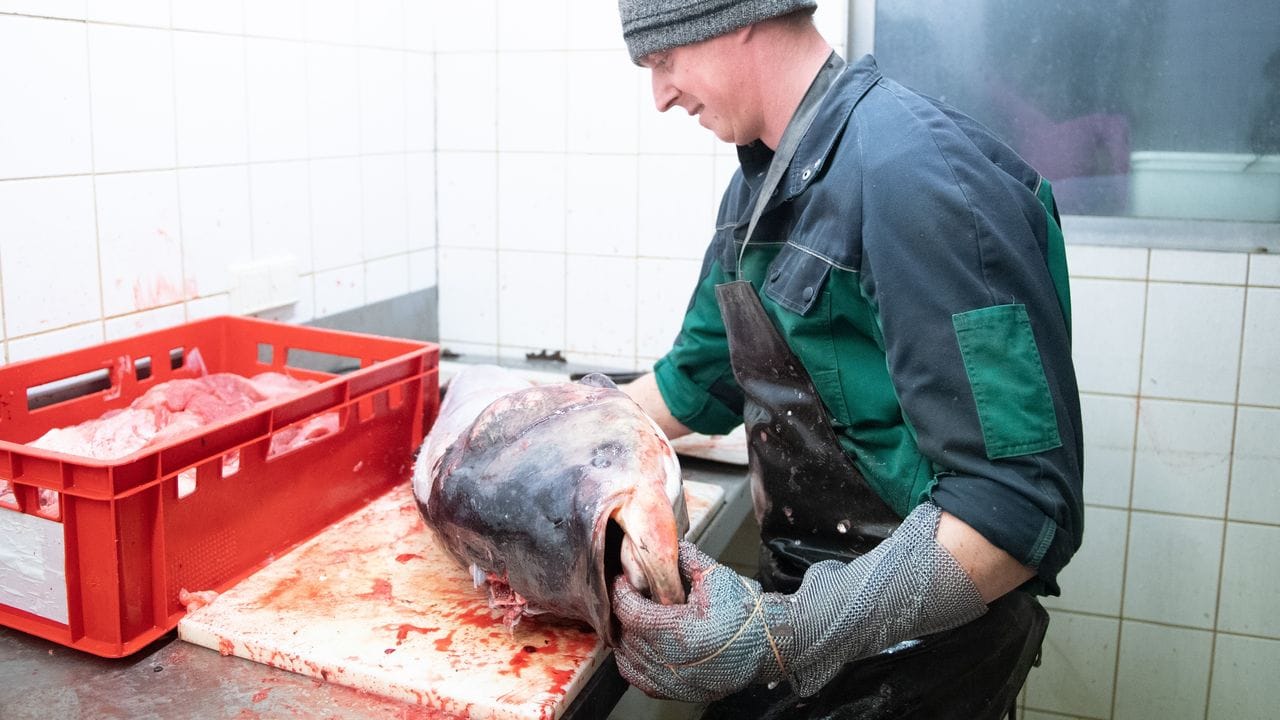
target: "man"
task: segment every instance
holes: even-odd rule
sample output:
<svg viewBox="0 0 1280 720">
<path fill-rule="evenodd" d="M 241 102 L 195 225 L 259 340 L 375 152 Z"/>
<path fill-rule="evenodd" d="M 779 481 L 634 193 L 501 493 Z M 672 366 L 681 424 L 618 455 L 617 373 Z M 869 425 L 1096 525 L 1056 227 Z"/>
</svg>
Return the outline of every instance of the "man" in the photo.
<svg viewBox="0 0 1280 720">
<path fill-rule="evenodd" d="M 657 110 L 683 109 L 738 151 L 741 167 L 724 194 L 714 235 L 678 339 L 653 371 L 625 388 L 670 435 L 725 432 L 742 421 L 749 439 L 752 494 L 763 542 L 759 582 L 740 576 L 684 543 L 680 568 L 692 587 L 687 605 L 661 606 L 644 598 L 622 578 L 615 582 L 613 600 L 623 639 L 615 657 L 625 678 L 651 695 L 714 703 L 704 717 L 1001 717 L 1011 708 L 1043 637 L 1048 618 L 1032 594 L 1057 594 L 1056 576 L 1079 546 L 1082 530 L 1080 403 L 1070 357 L 1069 302 L 1063 241 L 1049 183 L 981 126 L 955 110 L 885 79 L 869 56 L 847 67 L 812 25 L 813 0 L 620 0 L 621 23 L 632 59 L 650 71 Z"/>
</svg>

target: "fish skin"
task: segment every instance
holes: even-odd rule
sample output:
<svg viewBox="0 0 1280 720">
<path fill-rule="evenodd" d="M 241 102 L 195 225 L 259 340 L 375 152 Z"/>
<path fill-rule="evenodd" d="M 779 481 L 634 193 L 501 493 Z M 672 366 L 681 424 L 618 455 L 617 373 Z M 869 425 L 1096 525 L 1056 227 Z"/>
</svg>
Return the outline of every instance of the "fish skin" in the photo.
<svg viewBox="0 0 1280 720">
<path fill-rule="evenodd" d="M 656 600 L 666 603 L 684 602 L 684 590 L 678 571 L 678 540 L 688 528 L 676 457 L 661 430 L 631 399 L 604 376 L 588 376 L 577 382 L 534 386 L 499 368 L 480 366 L 463 370 L 450 383 L 436 424 L 424 443 L 415 467 L 414 489 L 423 517 L 440 542 L 462 565 L 476 565 L 491 579 L 491 603 L 496 579 L 528 603 L 524 613 L 546 612 L 587 622 L 611 645 L 616 644 L 606 574 L 620 568 L 637 587 L 647 587 Z M 619 559 L 606 558 L 606 531 L 611 520 L 623 529 Z M 494 604 L 506 606 L 510 595 L 500 588 L 504 600 Z"/>
</svg>

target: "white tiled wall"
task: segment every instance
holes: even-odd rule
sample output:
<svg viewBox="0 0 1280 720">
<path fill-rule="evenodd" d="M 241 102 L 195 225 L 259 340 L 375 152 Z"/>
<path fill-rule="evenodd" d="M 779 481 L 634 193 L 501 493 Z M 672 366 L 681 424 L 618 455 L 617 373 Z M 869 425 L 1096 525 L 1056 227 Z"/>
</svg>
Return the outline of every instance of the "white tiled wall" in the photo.
<svg viewBox="0 0 1280 720">
<path fill-rule="evenodd" d="M 230 265 L 256 259 L 291 256 L 300 274 L 301 302 L 269 313 L 274 318 L 297 322 L 435 285 L 435 2 L 428 0 L 291 0 L 214 2 L 210 0 L 60 0 L 56 2 L 0 0 L 0 290 L 5 358 L 10 362 L 229 310 Z"/>
<path fill-rule="evenodd" d="M 1046 600 L 1052 616 L 1042 667 L 1033 671 L 1025 696 L 1028 718 L 1265 718 L 1273 716 L 1277 696 L 1272 680 L 1280 650 L 1280 622 L 1275 621 L 1280 569 L 1275 548 L 1280 539 L 1280 449 L 1280 399 L 1274 389 L 1280 382 L 1280 301 L 1277 257 L 1262 255 L 1069 246 L 1077 362 L 1085 426 L 1086 535 L 1082 549 L 1062 576 L 1063 596 Z"/>
<path fill-rule="evenodd" d="M 429 0 L 144 0 L 0 0 L 0 288 L 5 358 L 11 362 L 229 310 L 227 264 L 287 254 L 298 262 L 303 298 L 272 316 L 302 322 L 439 283 L 442 344 L 458 352 L 510 355 L 557 348 L 576 362 L 645 367 L 670 345 L 695 278 L 720 193 L 736 164 L 733 154 L 683 114 L 654 112 L 645 74 L 624 55 L 614 2 L 595 0 L 433 2 Z M 1024 696 L 1028 718 L 1268 717 L 1279 702 L 1280 627 L 1274 604 L 1280 593 L 1280 480 L 1280 256 L 1071 246 L 1075 349 L 1085 423 L 1087 528 L 1084 546 L 1062 577 L 1064 596 L 1046 600 L 1053 617 L 1041 667 L 1033 672 Z M 843 38 L 844 11 L 825 2 L 817 18 L 828 37 Z"/>
</svg>

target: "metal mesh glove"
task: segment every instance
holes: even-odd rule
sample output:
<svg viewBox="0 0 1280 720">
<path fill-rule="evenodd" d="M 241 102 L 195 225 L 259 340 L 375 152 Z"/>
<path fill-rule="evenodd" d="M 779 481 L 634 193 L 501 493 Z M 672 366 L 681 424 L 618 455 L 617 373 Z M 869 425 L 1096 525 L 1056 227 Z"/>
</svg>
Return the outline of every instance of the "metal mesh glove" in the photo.
<svg viewBox="0 0 1280 720">
<path fill-rule="evenodd" d="M 934 504 L 923 504 L 910 514 L 892 536 L 871 552 L 847 564 L 827 560 L 810 567 L 799 589 L 792 596 L 761 592 L 759 584 L 737 574 L 683 542 L 680 549 L 681 572 L 692 582 L 687 605 L 662 606 L 644 599 L 622 578 L 614 586 L 614 611 L 624 628 L 616 656 L 622 676 L 649 695 L 697 702 L 715 699 L 736 691 L 750 683 L 788 680 L 797 694 L 808 697 L 817 691 L 847 662 L 872 655 L 898 642 L 963 625 L 987 610 L 971 580 L 947 550 L 934 541 L 941 512 Z"/>
</svg>

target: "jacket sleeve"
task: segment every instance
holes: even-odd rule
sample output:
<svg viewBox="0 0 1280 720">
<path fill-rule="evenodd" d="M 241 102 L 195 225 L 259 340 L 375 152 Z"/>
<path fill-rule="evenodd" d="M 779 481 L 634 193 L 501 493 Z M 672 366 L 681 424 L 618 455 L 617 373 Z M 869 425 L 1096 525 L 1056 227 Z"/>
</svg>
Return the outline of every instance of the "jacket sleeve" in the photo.
<svg viewBox="0 0 1280 720">
<path fill-rule="evenodd" d="M 933 500 L 1021 562 L 1038 570 L 1038 591 L 1057 594 L 1056 575 L 1079 546 L 1083 524 L 1079 398 L 1071 358 L 1068 320 L 1046 260 L 1053 212 L 1041 203 L 1034 188 L 992 162 L 946 115 L 920 97 L 891 89 L 870 95 L 852 119 L 859 137 L 876 139 L 876 143 L 860 143 L 863 205 L 861 289 L 877 314 L 890 373 L 904 413 L 923 455 L 935 466 Z"/>
</svg>

